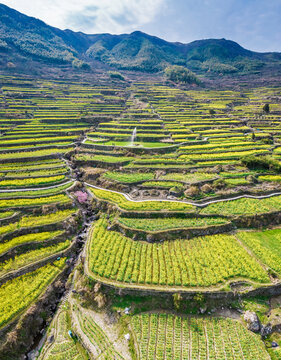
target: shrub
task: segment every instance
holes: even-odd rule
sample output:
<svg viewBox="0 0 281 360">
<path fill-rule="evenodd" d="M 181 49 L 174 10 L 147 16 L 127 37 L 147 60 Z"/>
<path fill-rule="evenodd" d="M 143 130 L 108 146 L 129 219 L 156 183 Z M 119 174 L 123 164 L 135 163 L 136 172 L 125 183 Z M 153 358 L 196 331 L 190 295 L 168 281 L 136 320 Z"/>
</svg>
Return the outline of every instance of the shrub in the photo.
<svg viewBox="0 0 281 360">
<path fill-rule="evenodd" d="M 8 62 L 7 65 L 8 68 L 14 68 L 17 66 L 12 62 Z"/>
<path fill-rule="evenodd" d="M 183 194 L 183 188 L 176 186 L 173 187 L 169 189 L 169 193 L 172 195 L 178 196 L 182 196 Z"/>
<path fill-rule="evenodd" d="M 270 112 L 270 108 L 268 103 L 267 103 L 263 106 L 263 110 L 265 113 L 269 113 Z"/>
<path fill-rule="evenodd" d="M 109 71 L 108 74 L 111 79 L 115 79 L 123 81 L 125 81 L 125 79 L 123 75 L 119 72 L 115 71 Z"/>
<path fill-rule="evenodd" d="M 8 45 L 4 40 L 0 39 L 0 48 L 1 50 L 6 49 L 8 49 Z"/>
<path fill-rule="evenodd" d="M 219 190 L 225 188 L 227 185 L 226 181 L 223 179 L 218 179 L 214 181 L 213 185 L 216 190 Z"/>
<path fill-rule="evenodd" d="M 261 139 L 261 141 L 260 139 L 261 143 L 266 144 L 274 144 L 274 140 L 272 136 L 269 136 L 269 137 Z"/>
<path fill-rule="evenodd" d="M 193 299 L 196 303 L 200 305 L 204 304 L 206 300 L 205 299 L 204 294 L 196 293 L 198 294 L 194 295 Z"/>
<path fill-rule="evenodd" d="M 257 177 L 254 175 L 248 175 L 246 178 L 246 179 L 249 183 L 254 184 L 258 182 Z"/>
<path fill-rule="evenodd" d="M 182 297 L 180 293 L 176 293 L 174 294 L 173 295 L 173 301 L 175 309 L 178 310 L 180 309 L 182 301 Z"/>
</svg>

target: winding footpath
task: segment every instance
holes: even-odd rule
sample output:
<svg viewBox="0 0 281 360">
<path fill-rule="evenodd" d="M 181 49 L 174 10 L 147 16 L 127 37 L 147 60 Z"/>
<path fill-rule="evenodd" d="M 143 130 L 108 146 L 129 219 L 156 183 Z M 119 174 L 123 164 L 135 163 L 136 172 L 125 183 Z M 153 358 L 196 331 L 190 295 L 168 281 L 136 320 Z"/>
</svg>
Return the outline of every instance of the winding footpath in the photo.
<svg viewBox="0 0 281 360">
<path fill-rule="evenodd" d="M 129 194 L 111 190 L 90 184 L 86 182 L 84 182 L 85 185 L 94 189 L 106 191 L 122 195 L 129 201 L 137 203 L 138 202 L 147 202 L 156 201 L 185 203 L 193 206 L 200 207 L 204 207 L 211 204 L 221 202 L 236 200 L 243 198 L 248 198 L 260 200 L 266 198 L 268 198 L 281 195 L 281 192 L 277 192 L 265 195 L 256 196 L 252 195 L 248 195 L 246 194 L 233 197 L 212 200 L 202 203 L 180 200 L 152 198 L 140 200 L 133 200 Z"/>
</svg>

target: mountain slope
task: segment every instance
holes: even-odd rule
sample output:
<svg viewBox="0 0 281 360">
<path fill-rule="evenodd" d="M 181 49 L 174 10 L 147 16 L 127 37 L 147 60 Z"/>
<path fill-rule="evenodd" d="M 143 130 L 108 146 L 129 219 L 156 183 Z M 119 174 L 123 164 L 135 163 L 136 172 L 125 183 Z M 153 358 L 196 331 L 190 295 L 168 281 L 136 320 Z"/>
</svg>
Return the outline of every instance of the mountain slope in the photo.
<svg viewBox="0 0 281 360">
<path fill-rule="evenodd" d="M 77 54 L 74 48 L 63 40 L 64 32 L 58 29 L 53 28 L 47 25 L 43 22 L 34 18 L 29 17 L 18 12 L 3 5 L 0 5 L 0 35 L 2 47 L 8 51 L 12 51 L 29 56 L 37 56 L 57 61 L 66 61 Z"/>
<path fill-rule="evenodd" d="M 170 64 L 178 64 L 185 65 L 185 58 L 180 48 L 176 45 L 140 32 L 133 32 L 132 34 L 121 36 L 112 43 L 112 38 L 100 39 L 93 44 L 87 51 L 86 53 L 89 58 L 93 58 L 117 67 L 124 69 L 150 71 L 150 72 L 162 70 L 166 66 Z"/>
<path fill-rule="evenodd" d="M 187 44 L 168 42 L 159 38 L 137 31 L 130 34 L 115 35 L 105 34 L 88 35 L 81 32 L 76 32 L 69 30 L 62 30 L 52 27 L 37 19 L 25 15 L 0 3 L 0 45 L 1 65 L 13 60 L 43 59 L 53 63 L 74 63 L 81 60 L 89 62 L 97 61 L 120 69 L 124 69 L 151 72 L 162 71 L 166 66 L 175 64 L 185 66 L 197 72 L 209 72 L 230 73 L 255 71 L 267 66 L 280 66 L 281 60 L 281 53 L 257 53 L 245 49 L 235 42 L 223 39 L 214 39 L 200 40 Z"/>
</svg>

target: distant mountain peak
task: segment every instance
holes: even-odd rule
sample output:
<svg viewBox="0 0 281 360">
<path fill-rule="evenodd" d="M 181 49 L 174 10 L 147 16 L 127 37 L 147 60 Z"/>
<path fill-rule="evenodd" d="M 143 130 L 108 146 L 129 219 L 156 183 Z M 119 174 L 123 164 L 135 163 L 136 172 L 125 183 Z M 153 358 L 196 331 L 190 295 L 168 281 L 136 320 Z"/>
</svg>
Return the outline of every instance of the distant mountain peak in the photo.
<svg viewBox="0 0 281 360">
<path fill-rule="evenodd" d="M 196 72 L 207 73 L 205 72 L 234 73 L 257 71 L 266 65 L 278 64 L 280 67 L 281 57 L 280 53 L 258 53 L 245 49 L 236 42 L 224 38 L 218 39 L 209 39 L 197 40 L 187 44 L 176 42 L 169 42 L 155 36 L 150 35 L 138 30 L 128 34 L 115 35 L 107 34 L 94 34 L 90 35 L 70 30 L 61 30 L 46 24 L 42 21 L 25 15 L 0 3 L 0 65 L 4 66 L 12 57 L 14 61 L 20 61 L 24 58 L 41 59 L 57 63 L 68 63 L 82 59 L 90 63 L 96 61 L 116 68 L 152 72 L 160 71 L 169 65 L 181 65 L 187 67 Z"/>
</svg>

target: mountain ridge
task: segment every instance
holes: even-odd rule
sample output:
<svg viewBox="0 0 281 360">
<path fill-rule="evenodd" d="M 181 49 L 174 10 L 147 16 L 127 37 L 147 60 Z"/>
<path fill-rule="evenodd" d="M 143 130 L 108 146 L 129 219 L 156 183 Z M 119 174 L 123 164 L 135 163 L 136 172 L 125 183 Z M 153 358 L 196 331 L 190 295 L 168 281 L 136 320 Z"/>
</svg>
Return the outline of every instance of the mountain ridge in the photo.
<svg viewBox="0 0 281 360">
<path fill-rule="evenodd" d="M 279 67 L 281 63 L 281 53 L 275 52 L 260 53 L 245 49 L 237 43 L 231 40 L 221 39 L 208 39 L 196 40 L 189 43 L 170 42 L 155 36 L 139 31 L 135 31 L 130 34 L 113 35 L 108 33 L 96 34 L 87 34 L 67 29 L 63 30 L 48 25 L 41 20 L 23 14 L 3 4 L 0 4 L 0 53 L 3 58 L 0 64 L 4 67 L 6 63 L 16 60 L 40 59 L 52 63 L 71 63 L 75 66 L 83 68 L 83 64 L 97 61 L 101 63 L 118 69 L 148 72 L 158 72 L 171 65 L 182 65 L 196 72 L 207 73 L 211 72 L 218 73 L 237 73 L 254 72 L 267 66 L 277 65 Z"/>
</svg>

